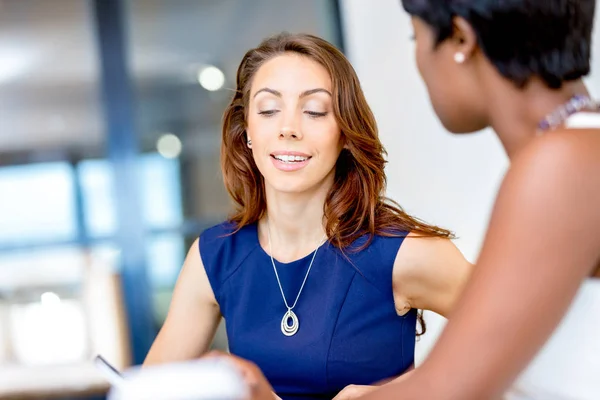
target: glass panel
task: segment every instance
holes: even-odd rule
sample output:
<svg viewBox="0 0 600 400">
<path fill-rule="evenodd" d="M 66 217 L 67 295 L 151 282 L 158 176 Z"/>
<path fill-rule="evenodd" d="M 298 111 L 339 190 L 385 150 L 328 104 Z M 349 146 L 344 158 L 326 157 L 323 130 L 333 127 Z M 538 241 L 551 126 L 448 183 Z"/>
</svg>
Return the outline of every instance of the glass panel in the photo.
<svg viewBox="0 0 600 400">
<path fill-rule="evenodd" d="M 187 250 L 182 236 L 178 234 L 165 234 L 152 237 L 147 242 L 147 255 L 150 279 L 153 291 L 154 312 L 157 323 L 161 325 L 166 316 L 171 299 L 172 289 L 182 267 Z"/>
<path fill-rule="evenodd" d="M 75 199 L 72 168 L 67 163 L 61 162 L 51 163 L 35 164 L 7 167 L 0 167 L 0 243 L 11 244 L 22 242 L 44 241 L 49 239 L 58 240 L 65 240 L 74 239 L 77 234 L 77 228 L 74 211 L 75 207 Z"/>
<path fill-rule="evenodd" d="M 152 237 L 147 242 L 147 254 L 150 278 L 154 286 L 158 288 L 166 286 L 169 287 L 173 285 L 183 264 L 185 255 L 187 251 L 184 246 L 184 241 L 182 236 L 178 234 L 166 234 Z"/>
<path fill-rule="evenodd" d="M 145 225 L 151 229 L 165 229 L 178 227 L 183 221 L 181 194 L 181 181 L 178 160 L 165 158 L 156 153 L 149 153 L 139 157 L 138 162 L 142 206 Z M 101 237 L 115 234 L 117 229 L 117 219 L 115 210 L 114 179 L 112 166 L 107 160 L 86 160 L 79 163 L 77 170 L 81 181 L 85 224 L 89 235 L 93 237 Z"/>
<path fill-rule="evenodd" d="M 140 157 L 140 163 L 141 195 L 144 219 L 147 226 L 155 229 L 176 227 L 180 225 L 183 221 L 181 198 L 181 180 L 178 160 L 165 158 L 156 153 L 149 153 Z"/>
<path fill-rule="evenodd" d="M 109 162 L 105 160 L 84 160 L 78 164 L 77 169 L 81 184 L 84 221 L 88 234 L 93 237 L 100 236 L 106 236 L 115 234 L 117 227 L 117 219 L 115 207 L 115 203 L 113 171 Z"/>
</svg>

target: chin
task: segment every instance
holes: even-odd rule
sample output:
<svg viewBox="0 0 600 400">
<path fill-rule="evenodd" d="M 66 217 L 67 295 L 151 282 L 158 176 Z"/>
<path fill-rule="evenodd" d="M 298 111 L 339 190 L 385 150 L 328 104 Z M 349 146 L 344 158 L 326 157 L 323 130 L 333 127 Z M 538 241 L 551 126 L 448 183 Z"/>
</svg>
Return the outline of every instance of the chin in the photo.
<svg viewBox="0 0 600 400">
<path fill-rule="evenodd" d="M 293 179 L 287 179 L 285 180 L 279 180 L 276 182 L 272 182 L 270 185 L 274 191 L 282 193 L 286 193 L 290 194 L 294 193 L 296 194 L 304 192 L 308 190 L 310 186 L 307 182 L 297 182 Z"/>
<path fill-rule="evenodd" d="M 474 112 L 472 107 L 462 106 L 455 104 L 451 105 L 443 101 L 432 101 L 432 107 L 439 120 L 446 130 L 454 134 L 468 134 L 477 132 L 488 127 L 488 125 L 484 117 Z"/>
<path fill-rule="evenodd" d="M 475 133 L 480 131 L 488 127 L 487 124 L 472 120 L 457 118 L 447 119 L 440 117 L 440 121 L 446 130 L 453 134 L 458 134 L 458 135 Z"/>
<path fill-rule="evenodd" d="M 445 129 L 449 132 L 455 135 L 464 135 L 474 133 L 475 131 L 459 125 L 442 123 Z"/>
</svg>

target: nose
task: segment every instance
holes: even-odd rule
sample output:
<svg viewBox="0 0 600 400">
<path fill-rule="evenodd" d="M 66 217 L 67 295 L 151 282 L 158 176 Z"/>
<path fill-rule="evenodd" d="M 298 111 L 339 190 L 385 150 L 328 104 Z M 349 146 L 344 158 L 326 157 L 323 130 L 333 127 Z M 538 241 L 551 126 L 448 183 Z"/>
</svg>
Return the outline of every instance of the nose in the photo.
<svg viewBox="0 0 600 400">
<path fill-rule="evenodd" d="M 295 129 L 290 127 L 284 127 L 280 130 L 279 137 L 282 139 L 301 139 L 301 135 L 298 130 Z"/>
<path fill-rule="evenodd" d="M 300 121 L 301 117 L 293 108 L 285 111 L 283 117 L 281 121 L 279 136 L 280 139 L 287 139 L 285 140 L 293 139 L 297 140 L 302 139 L 302 136 L 300 126 Z"/>
</svg>

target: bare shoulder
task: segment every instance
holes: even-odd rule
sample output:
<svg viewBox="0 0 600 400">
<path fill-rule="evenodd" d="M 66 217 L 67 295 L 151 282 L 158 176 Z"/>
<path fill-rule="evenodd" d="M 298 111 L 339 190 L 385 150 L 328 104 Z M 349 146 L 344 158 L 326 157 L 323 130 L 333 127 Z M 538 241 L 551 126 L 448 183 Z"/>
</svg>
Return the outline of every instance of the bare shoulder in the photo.
<svg viewBox="0 0 600 400">
<path fill-rule="evenodd" d="M 486 240 L 491 251 L 483 250 L 479 261 L 491 254 L 496 257 L 507 238 L 525 240 L 528 245 L 523 245 L 518 254 L 533 254 L 532 247 L 539 245 L 546 255 L 552 254 L 554 258 L 564 260 L 563 265 L 575 265 L 576 254 L 582 269 L 586 269 L 600 257 L 598 249 L 600 245 L 600 182 L 600 130 L 584 129 L 570 130 L 556 131 L 534 139 L 529 145 L 513 158 L 511 166 L 504 180 L 495 205 Z"/>
<path fill-rule="evenodd" d="M 206 271 L 201 255 L 202 250 L 199 238 L 197 238 L 190 247 L 184 263 L 184 266 L 180 278 L 182 279 L 186 279 L 190 285 L 190 289 L 193 290 L 206 301 L 215 306 L 218 306 L 213 290 L 208 277 Z"/>
<path fill-rule="evenodd" d="M 575 200 L 575 204 L 586 205 L 584 197 L 591 201 L 600 201 L 600 129 L 584 129 L 578 130 L 570 129 L 550 133 L 537 138 L 520 153 L 514 159 L 505 180 L 503 189 L 517 195 L 522 195 L 516 200 L 526 201 L 527 199 L 548 201 L 547 206 L 551 207 L 554 203 L 547 197 L 556 197 L 564 201 Z M 600 214 L 600 209 L 595 207 L 577 210 L 591 214 Z"/>
<path fill-rule="evenodd" d="M 397 254 L 393 269 L 393 288 L 396 307 L 399 314 L 403 314 L 412 308 L 431 310 L 445 316 L 448 314 L 470 273 L 472 266 L 450 239 L 433 237 L 422 237 L 412 232 L 404 241 Z"/>
<path fill-rule="evenodd" d="M 556 161 L 574 166 L 583 166 L 591 162 L 598 166 L 600 146 L 600 129 L 562 129 L 539 136 L 523 152 L 522 157 L 533 157 L 536 159 L 543 156 L 550 157 L 556 157 Z M 547 158 L 540 158 L 541 161 Z"/>
<path fill-rule="evenodd" d="M 438 258 L 443 257 L 458 251 L 456 246 L 449 238 L 433 237 L 422 237 L 417 233 L 411 232 L 404 241 L 398 251 L 394 265 L 394 271 L 400 273 L 409 273 L 420 265 L 426 264 Z"/>
</svg>

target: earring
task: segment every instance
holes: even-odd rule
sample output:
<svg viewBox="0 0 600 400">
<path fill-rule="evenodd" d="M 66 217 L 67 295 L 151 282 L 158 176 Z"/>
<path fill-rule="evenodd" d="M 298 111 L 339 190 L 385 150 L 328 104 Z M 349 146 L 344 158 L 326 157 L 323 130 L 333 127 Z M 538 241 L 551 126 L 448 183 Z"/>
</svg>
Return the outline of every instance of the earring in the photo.
<svg viewBox="0 0 600 400">
<path fill-rule="evenodd" d="M 459 64 L 465 63 L 464 62 L 466 58 L 464 54 L 465 53 L 460 52 L 456 52 L 454 56 L 454 61 Z"/>
<path fill-rule="evenodd" d="M 251 139 L 248 139 L 247 141 L 247 145 L 250 149 L 252 145 L 252 143 Z"/>
</svg>

